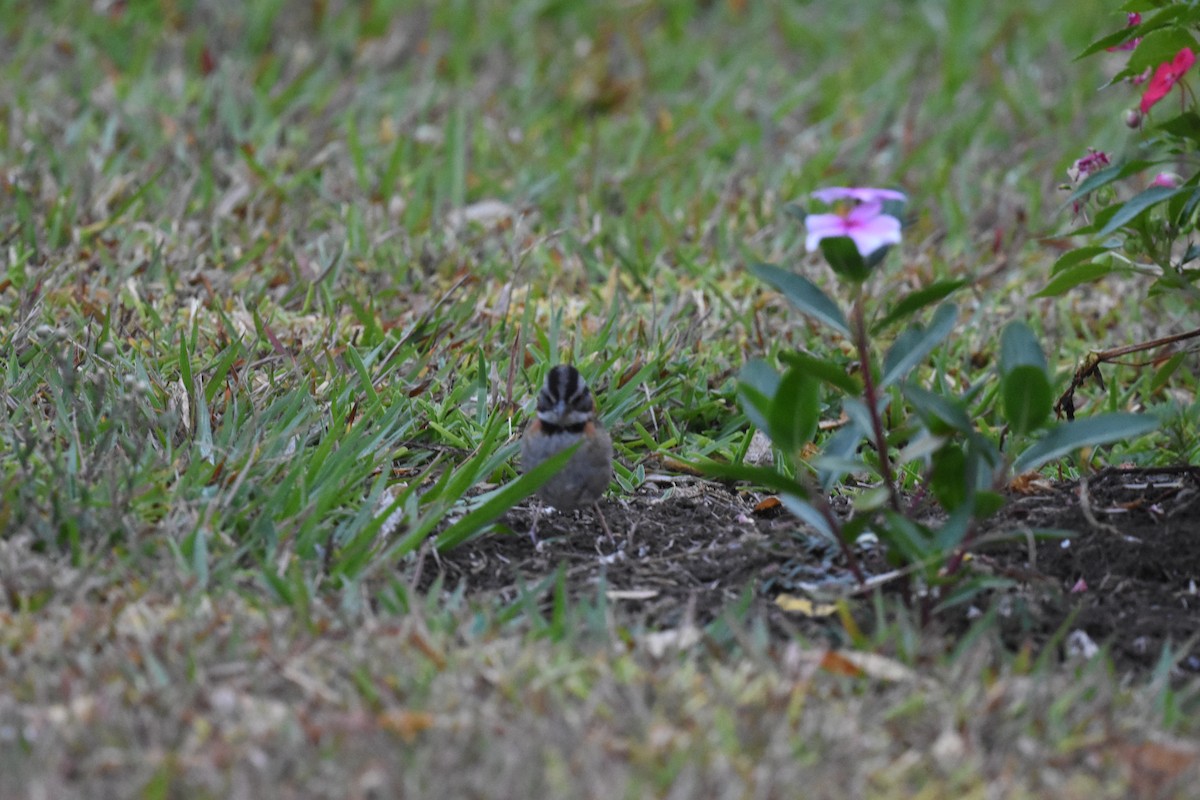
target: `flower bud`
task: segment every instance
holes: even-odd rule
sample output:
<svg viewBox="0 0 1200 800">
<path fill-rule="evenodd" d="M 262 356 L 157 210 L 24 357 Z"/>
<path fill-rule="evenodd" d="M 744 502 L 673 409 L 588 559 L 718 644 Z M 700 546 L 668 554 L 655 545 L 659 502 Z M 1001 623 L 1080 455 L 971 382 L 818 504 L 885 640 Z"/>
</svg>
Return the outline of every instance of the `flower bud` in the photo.
<svg viewBox="0 0 1200 800">
<path fill-rule="evenodd" d="M 1140 128 L 1142 121 L 1142 115 L 1139 109 L 1134 108 L 1127 111 L 1124 116 L 1124 122 L 1127 127 L 1134 129 Z"/>
<path fill-rule="evenodd" d="M 1182 182 L 1182 177 L 1176 173 L 1170 172 L 1160 172 L 1153 180 L 1151 184 L 1153 186 L 1168 188 L 1176 188 L 1180 186 Z"/>
</svg>

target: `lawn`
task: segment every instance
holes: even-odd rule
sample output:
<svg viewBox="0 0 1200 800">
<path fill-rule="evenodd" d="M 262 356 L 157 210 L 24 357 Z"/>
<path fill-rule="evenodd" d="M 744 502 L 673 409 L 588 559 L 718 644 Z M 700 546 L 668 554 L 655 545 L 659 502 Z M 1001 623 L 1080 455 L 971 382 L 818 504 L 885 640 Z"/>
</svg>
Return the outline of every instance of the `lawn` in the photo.
<svg viewBox="0 0 1200 800">
<path fill-rule="evenodd" d="M 1152 412 L 1159 430 L 1056 459 L 1011 488 L 974 563 L 982 591 L 930 617 L 891 583 L 862 591 L 839 551 L 773 502 L 767 486 L 715 478 L 697 465 L 778 461 L 738 400 L 743 366 L 799 348 L 840 365 L 856 357 L 846 340 L 807 319 L 753 272 L 764 261 L 801 274 L 840 298 L 834 274 L 806 245 L 797 209 L 820 186 L 892 186 L 908 194 L 903 240 L 867 283 L 882 304 L 940 282 L 959 281 L 955 330 L 921 367 L 921 379 L 975 395 L 979 430 L 1001 438 L 995 384 L 1001 328 L 1023 321 L 1041 344 L 1059 393 L 1087 353 L 1195 328 L 1195 299 L 1149 294 L 1147 280 L 1120 275 L 1041 297 L 1057 259 L 1091 240 L 1075 235 L 1066 170 L 1092 146 L 1121 158 L 1146 138 L 1122 122 L 1138 93 L 1106 81 L 1125 64 L 1121 52 L 1074 60 L 1090 42 L 1126 23 L 1116 4 L 1043 0 L 826 4 L 612 0 L 592 2 L 257 2 L 0 0 L 0 611 L 0 797 L 1185 797 L 1200 776 L 1195 609 L 1199 475 L 1178 467 L 1200 459 L 1194 351 L 1157 372 L 1126 359 L 1075 391 L 1077 414 Z M 533 482 L 517 475 L 517 443 L 546 370 L 564 361 L 580 367 L 615 443 L 614 480 L 602 505 L 615 539 L 604 536 L 591 512 L 548 514 L 530 542 Z M 834 492 L 834 511 L 845 514 L 866 493 L 849 481 Z M 895 566 L 866 541 L 858 552 L 874 576 Z M 836 435 L 838 410 L 824 406 L 819 440 Z M 922 475 L 900 475 L 915 508 Z M 1138 543 L 1111 528 L 1132 519 Z"/>
</svg>

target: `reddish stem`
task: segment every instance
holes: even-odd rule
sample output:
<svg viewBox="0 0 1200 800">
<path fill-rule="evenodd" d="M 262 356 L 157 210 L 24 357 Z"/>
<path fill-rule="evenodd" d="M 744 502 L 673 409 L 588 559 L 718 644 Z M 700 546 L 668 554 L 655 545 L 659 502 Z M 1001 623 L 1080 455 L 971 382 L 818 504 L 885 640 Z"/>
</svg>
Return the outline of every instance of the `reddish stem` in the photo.
<svg viewBox="0 0 1200 800">
<path fill-rule="evenodd" d="M 863 392 L 871 421 L 874 443 L 879 457 L 880 473 L 889 493 L 889 504 L 895 513 L 902 514 L 900 499 L 894 483 L 887 448 L 887 444 L 878 407 L 878 401 L 869 350 L 869 345 L 862 299 L 861 289 L 855 299 L 853 311 L 854 338 L 858 353 L 863 381 Z"/>
<path fill-rule="evenodd" d="M 847 562 L 848 567 L 860 585 L 865 585 L 866 579 L 853 549 L 853 543 L 847 541 L 840 521 L 830 505 L 821 488 L 817 486 L 811 493 L 812 499 L 811 503 L 826 521 L 834 533 L 840 548 Z"/>
</svg>

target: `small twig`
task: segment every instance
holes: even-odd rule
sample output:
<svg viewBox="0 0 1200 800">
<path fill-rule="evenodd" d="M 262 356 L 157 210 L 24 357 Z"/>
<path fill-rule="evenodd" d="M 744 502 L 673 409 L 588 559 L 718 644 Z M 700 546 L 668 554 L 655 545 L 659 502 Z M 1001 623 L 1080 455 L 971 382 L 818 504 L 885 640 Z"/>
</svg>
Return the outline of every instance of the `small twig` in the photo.
<svg viewBox="0 0 1200 800">
<path fill-rule="evenodd" d="M 1021 530 L 1024 535 L 1027 547 L 1030 569 L 1035 572 L 1037 571 L 1037 552 L 1036 539 L 1032 529 L 1027 526 L 1023 526 Z"/>
<path fill-rule="evenodd" d="M 1077 492 L 1081 512 L 1085 519 L 1094 530 L 1100 530 L 1119 537 L 1123 536 L 1120 530 L 1110 524 L 1101 522 L 1094 516 L 1090 504 L 1090 495 L 1086 478 L 1081 478 Z"/>
<path fill-rule="evenodd" d="M 1153 349 L 1200 336 L 1200 328 L 1184 333 L 1163 337 L 1145 342 L 1104 350 L 1090 352 L 1076 371 L 1068 388 L 1060 397 L 1054 407 L 1057 418 L 1065 416 L 1069 420 L 1074 420 L 1074 393 L 1087 379 L 1094 376 L 1103 390 L 1104 383 L 1098 369 L 1101 364 L 1113 362 L 1117 358 L 1134 353 Z"/>
</svg>

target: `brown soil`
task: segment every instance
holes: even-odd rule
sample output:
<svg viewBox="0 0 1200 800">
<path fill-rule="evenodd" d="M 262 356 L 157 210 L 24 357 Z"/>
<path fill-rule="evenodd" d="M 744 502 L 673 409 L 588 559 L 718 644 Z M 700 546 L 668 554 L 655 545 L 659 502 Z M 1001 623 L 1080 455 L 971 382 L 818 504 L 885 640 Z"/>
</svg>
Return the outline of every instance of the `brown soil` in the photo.
<svg viewBox="0 0 1200 800">
<path fill-rule="evenodd" d="M 577 599 L 603 600 L 624 619 L 656 629 L 709 624 L 729 608 L 746 606 L 776 634 L 789 637 L 797 631 L 836 643 L 848 636 L 837 616 L 814 616 L 782 607 L 792 597 L 820 601 L 851 594 L 858 623 L 868 626 L 875 617 L 869 593 L 860 592 L 836 546 L 809 532 L 786 512 L 755 513 L 760 496 L 738 493 L 723 485 L 684 478 L 666 486 L 649 483 L 634 496 L 602 501 L 603 514 L 616 539 L 610 541 L 591 511 L 542 515 L 537 548 L 528 536 L 532 507 L 517 508 L 500 522 L 511 534 L 490 533 L 439 557 L 433 570 L 426 558 L 419 583 L 428 587 L 436 574 L 447 588 L 514 601 L 526 593 L 548 606 L 561 570 L 567 593 Z M 1106 470 L 1082 484 L 1034 485 L 1027 494 L 1013 493 L 1006 508 L 990 521 L 969 564 L 974 573 L 1009 579 L 1008 587 L 990 590 L 942 614 L 935 622 L 953 633 L 982 611 L 995 610 L 1002 638 L 1010 648 L 1056 646 L 1059 654 L 1078 645 L 1082 633 L 1099 645 L 1108 645 L 1118 668 L 1142 671 L 1155 667 L 1168 644 L 1177 658 L 1175 674 L 1200 674 L 1200 589 L 1200 467 L 1162 470 Z M 858 551 L 872 576 L 889 570 L 878 550 Z M 1032 537 L 1030 531 L 1063 531 L 1066 537 Z M 884 593 L 899 593 L 899 581 L 885 582 Z"/>
</svg>

